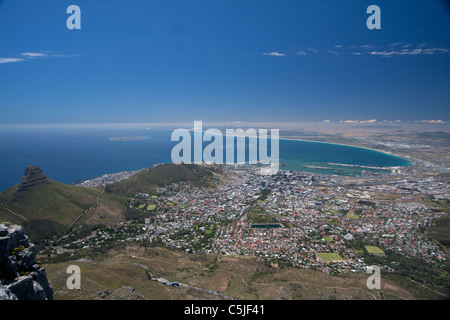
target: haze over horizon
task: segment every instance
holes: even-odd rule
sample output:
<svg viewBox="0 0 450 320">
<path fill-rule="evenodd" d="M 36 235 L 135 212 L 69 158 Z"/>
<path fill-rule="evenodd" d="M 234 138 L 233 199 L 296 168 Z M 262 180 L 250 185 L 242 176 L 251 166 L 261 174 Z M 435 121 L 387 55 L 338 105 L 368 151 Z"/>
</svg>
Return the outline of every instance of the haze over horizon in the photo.
<svg viewBox="0 0 450 320">
<path fill-rule="evenodd" d="M 445 1 L 411 1 L 406 4 L 384 0 L 352 2 L 346 1 L 199 1 L 192 3 L 181 1 L 116 1 L 112 4 L 88 0 L 65 1 L 45 0 L 41 1 L 3 0 L 0 4 L 0 124 L 119 123 L 188 123 L 198 119 L 207 122 L 319 122 L 364 124 L 397 122 L 444 124 L 450 122 L 450 14 Z M 376 3 L 381 9 L 381 30 L 370 30 L 366 27 L 367 7 Z M 74 3 L 81 8 L 81 30 L 68 30 L 66 8 Z"/>
</svg>

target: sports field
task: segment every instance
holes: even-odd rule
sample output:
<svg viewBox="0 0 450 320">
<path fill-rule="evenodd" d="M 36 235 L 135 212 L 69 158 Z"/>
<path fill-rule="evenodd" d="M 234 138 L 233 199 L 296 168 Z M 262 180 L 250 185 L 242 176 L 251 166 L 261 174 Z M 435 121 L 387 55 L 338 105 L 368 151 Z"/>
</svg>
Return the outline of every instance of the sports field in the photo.
<svg viewBox="0 0 450 320">
<path fill-rule="evenodd" d="M 365 246 L 366 251 L 371 254 L 376 254 L 383 255 L 385 254 L 383 250 L 375 246 Z"/>
<path fill-rule="evenodd" d="M 338 253 L 334 253 L 321 252 L 315 254 L 322 259 L 325 263 L 333 261 L 342 261 L 346 260 L 342 258 Z"/>
</svg>

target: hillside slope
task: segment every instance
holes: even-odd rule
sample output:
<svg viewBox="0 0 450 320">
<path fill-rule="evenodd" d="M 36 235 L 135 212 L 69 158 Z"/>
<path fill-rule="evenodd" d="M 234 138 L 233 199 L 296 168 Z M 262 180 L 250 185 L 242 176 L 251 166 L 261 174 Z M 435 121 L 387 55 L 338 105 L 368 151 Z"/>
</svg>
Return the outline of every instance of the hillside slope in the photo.
<svg viewBox="0 0 450 320">
<path fill-rule="evenodd" d="M 446 299 L 445 295 L 419 283 L 413 282 L 406 277 L 392 274 L 384 275 L 381 284 L 381 290 L 369 290 L 366 284 L 368 275 L 364 273 L 349 273 L 338 276 L 329 275 L 317 270 L 287 267 L 277 268 L 260 261 L 256 257 L 242 256 L 216 256 L 199 252 L 195 254 L 158 247 L 147 248 L 135 246 L 128 246 L 120 250 L 116 248 L 93 261 L 90 249 L 80 252 L 87 260 L 49 261 L 45 264 L 49 280 L 56 292 L 55 299 L 73 300 L 116 299 L 116 289 L 131 286 L 136 295 L 127 298 L 132 299 L 136 297 L 152 300 L 201 300 L 224 299 L 215 292 L 231 297 L 247 300 L 379 300 Z M 78 263 L 84 272 L 84 288 L 75 292 L 66 289 L 64 276 L 67 265 Z M 174 287 L 149 279 L 145 271 L 147 267 L 153 277 L 181 283 L 186 286 Z"/>
<path fill-rule="evenodd" d="M 212 185 L 214 173 L 212 169 L 196 165 L 186 165 L 164 164 L 142 171 L 128 179 L 108 186 L 104 188 L 90 188 L 68 185 L 49 179 L 38 167 L 30 166 L 26 169 L 25 174 L 20 183 L 9 188 L 0 194 L 0 221 L 9 221 L 23 226 L 30 237 L 35 241 L 46 237 L 52 234 L 63 234 L 72 226 L 82 225 L 86 228 L 97 225 L 113 226 L 126 219 L 126 204 L 129 196 L 134 196 L 137 192 L 156 193 L 156 187 L 183 181 L 205 186 Z"/>
<path fill-rule="evenodd" d="M 135 175 L 123 181 L 118 182 L 107 187 L 106 191 L 109 192 L 123 195 L 132 196 L 139 192 L 152 194 L 156 194 L 156 188 L 165 185 L 178 182 L 189 182 L 195 185 L 206 187 L 214 185 L 214 176 L 218 169 L 217 167 L 208 167 L 191 164 L 175 164 L 169 163 L 156 166 L 146 170 L 141 171 Z"/>
<path fill-rule="evenodd" d="M 96 206 L 99 201 L 98 195 L 104 190 L 101 188 L 85 188 L 68 185 L 47 179 L 43 179 L 44 183 L 40 183 L 34 184 L 30 182 L 26 182 L 24 177 L 20 184 L 14 186 L 8 189 L 0 195 L 0 220 L 7 221 L 22 225 L 29 234 L 30 238 L 36 240 L 56 233 L 60 234 L 65 232 L 75 219 L 88 209 Z M 105 196 L 100 199 L 103 202 L 107 202 L 108 206 L 111 210 L 124 212 L 126 199 L 124 198 L 113 198 Z M 95 215 L 95 207 L 89 211 L 89 215 Z M 27 185 L 25 189 L 21 186 Z"/>
</svg>

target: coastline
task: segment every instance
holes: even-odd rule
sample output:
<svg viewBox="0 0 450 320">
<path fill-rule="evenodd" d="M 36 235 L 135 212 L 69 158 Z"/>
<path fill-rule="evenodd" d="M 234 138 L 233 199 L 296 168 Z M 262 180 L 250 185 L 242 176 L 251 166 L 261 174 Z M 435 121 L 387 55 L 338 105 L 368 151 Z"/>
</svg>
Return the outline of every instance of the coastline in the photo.
<svg viewBox="0 0 450 320">
<path fill-rule="evenodd" d="M 111 167 L 111 171 L 108 170 L 108 166 L 102 166 L 98 168 L 94 166 L 89 176 L 93 178 L 85 177 L 81 169 L 86 170 L 91 167 L 88 162 L 86 165 L 90 167 L 83 169 L 84 164 L 79 167 L 76 174 L 72 170 L 70 175 L 68 175 L 67 179 L 64 175 L 64 172 L 60 172 L 56 171 L 56 174 L 52 172 L 46 172 L 56 180 L 70 185 L 74 185 L 79 184 L 87 180 L 90 180 L 101 177 L 105 172 L 111 172 L 107 174 L 114 174 L 129 171 L 135 170 L 139 168 L 147 167 L 152 165 L 152 159 L 149 160 L 148 163 L 142 163 L 142 161 L 136 166 L 133 165 L 133 159 L 123 156 L 119 159 L 126 165 L 119 167 Z M 292 144 L 295 146 L 296 142 L 300 143 L 302 142 L 317 143 L 321 143 L 323 146 L 330 145 L 345 147 L 359 148 L 361 150 L 365 150 L 372 151 L 384 156 L 391 157 L 394 161 L 392 162 L 387 159 L 382 163 L 386 165 L 386 168 L 393 168 L 397 167 L 399 162 L 402 168 L 411 168 L 414 166 L 413 159 L 404 158 L 395 154 L 388 152 L 379 150 L 372 148 L 361 146 L 349 144 L 329 142 L 325 141 L 318 141 L 310 140 L 300 138 L 290 134 L 290 137 L 280 137 L 279 140 L 294 141 Z M 5 165 L 9 166 L 4 168 L 5 174 L 0 188 L 0 192 L 5 190 L 18 183 L 18 178 L 16 177 L 21 177 L 23 174 L 22 164 L 11 163 L 5 162 Z M 50 171 L 49 168 L 52 168 L 53 165 L 62 161 L 67 161 L 69 167 L 72 163 L 72 158 L 68 159 L 65 158 L 56 160 L 44 161 L 39 162 L 30 158 L 32 160 L 27 160 L 31 163 L 37 163 L 46 171 Z M 117 147 L 113 144 L 109 144 L 110 147 L 106 148 L 106 152 L 112 152 L 111 156 L 114 158 L 115 156 L 115 150 L 123 150 L 120 148 L 124 148 L 128 150 L 126 145 L 121 145 L 127 142 L 117 142 Z M 280 169 L 285 170 L 294 169 L 295 165 L 288 166 L 284 165 L 287 162 L 283 159 L 280 159 Z M 168 157 L 155 157 L 156 162 L 161 163 L 170 163 L 170 153 Z M 82 148 L 84 142 L 76 145 L 75 151 L 71 153 L 74 154 L 80 150 L 84 152 Z M 20 155 L 25 159 L 29 159 L 27 158 L 34 156 L 27 151 Z M 11 147 L 9 153 L 19 152 L 18 151 L 22 152 L 22 147 L 19 149 L 15 147 Z M 92 145 L 96 147 L 99 145 L 103 145 L 103 140 L 97 139 Z M 109 134 L 104 138 L 109 139 L 114 136 L 108 132 L 104 135 Z M 99 160 L 104 161 L 105 156 L 99 153 Z M 314 172 L 314 170 L 307 170 L 299 168 L 296 169 L 300 171 L 305 171 Z M 138 137 L 140 134 L 131 134 L 127 137 Z M 98 154 L 94 151 L 92 160 L 98 159 L 94 157 Z M 26 133 L 20 138 L 28 137 L 30 133 Z M 132 155 L 132 151 L 135 150 L 132 143 L 132 147 L 129 149 Z M 140 156 L 144 156 L 148 151 L 143 151 Z M 370 159 L 371 154 L 366 151 L 368 159 Z M 32 145 L 30 150 L 35 150 L 36 146 Z M 160 143 L 164 143 L 165 139 L 168 139 L 163 137 Z M 124 134 L 123 136 L 118 135 L 114 137 L 124 137 L 128 135 Z M 330 160 L 337 163 L 336 159 L 331 158 Z M 341 163 L 353 163 L 350 161 L 344 162 L 345 160 Z M 98 137 L 103 139 L 103 133 Z M 170 146 L 167 146 L 166 150 L 170 150 Z M 295 153 L 291 158 L 295 160 Z M 44 145 L 42 147 L 46 151 L 46 146 Z M 96 171 L 100 173 L 99 175 L 96 175 Z M 6 170 L 6 168 L 11 168 L 11 170 Z M 236 135 L 231 134 L 230 137 L 234 136 Z M 340 172 L 344 175 L 345 175 L 345 172 Z M 169 151 L 160 151 L 163 152 L 171 152 Z M 351 152 L 350 148 L 347 152 Z M 11 146 L 7 145 L 8 149 Z M 23 166 L 24 166 L 28 163 L 24 163 Z M 171 132 L 168 130 L 164 132 Z M 75 138 L 79 136 L 74 135 Z M 159 153 L 164 155 L 166 153 Z M 84 178 L 79 179 L 80 176 Z M 375 153 L 374 156 L 378 157 Z M 168 145 L 167 141 L 165 145 Z M 345 155 L 345 149 L 343 152 Z M 301 148 L 298 149 L 301 151 Z M 393 149 L 394 151 L 397 149 Z M 397 161 L 394 159 L 398 159 Z"/>
<path fill-rule="evenodd" d="M 371 151 L 378 152 L 387 155 L 399 158 L 408 162 L 410 164 L 406 166 L 401 166 L 404 167 L 413 166 L 414 164 L 408 160 L 398 155 L 382 150 L 361 146 L 349 145 L 340 143 L 326 142 L 321 141 L 305 140 L 289 138 L 279 138 L 279 140 L 294 141 L 305 142 L 318 143 L 336 145 L 347 147 L 351 147 L 355 148 L 364 149 Z M 389 166 L 387 167 L 382 167 L 385 168 L 394 168 L 399 166 Z M 341 165 L 346 165 L 344 164 L 338 164 Z M 351 166 L 353 165 L 348 165 Z"/>
<path fill-rule="evenodd" d="M 363 166 L 350 164 L 328 163 L 329 165 L 333 165 L 353 167 L 357 167 L 371 169 L 376 169 L 389 170 L 396 169 L 402 167 L 407 167 L 415 165 L 410 161 L 392 153 L 367 147 L 350 145 L 345 144 L 328 142 L 318 141 L 305 140 L 292 138 L 279 138 L 279 140 L 291 141 L 300 142 L 317 143 L 333 145 L 363 149 L 384 154 L 401 159 L 409 163 L 409 165 L 401 166 L 395 165 L 397 166 L 375 167 Z M 92 184 L 96 184 L 96 186 L 103 186 L 109 184 L 102 181 L 105 177 L 110 178 L 117 178 L 116 182 L 123 180 L 131 176 L 130 173 L 134 174 L 144 169 L 133 171 L 128 171 L 116 172 L 107 174 L 87 180 L 85 180 L 75 185 L 86 187 L 92 187 Z M 128 177 L 124 178 L 119 178 L 118 177 L 122 175 L 126 175 Z M 309 168 L 314 168 L 314 166 L 305 166 Z M 194 130 L 187 130 L 190 132 L 194 132 Z M 231 136 L 229 135 L 223 134 L 223 136 Z M 203 135 L 206 132 L 202 130 Z M 282 167 L 286 164 L 281 164 Z M 283 168 L 279 170 L 284 171 Z"/>
<path fill-rule="evenodd" d="M 82 187 L 100 187 L 127 179 L 141 171 L 147 169 L 142 169 L 130 171 L 123 171 L 111 173 L 104 174 L 90 179 L 84 180 L 78 183 L 71 185 Z"/>
<path fill-rule="evenodd" d="M 320 143 L 323 144 L 336 145 L 346 147 L 358 148 L 381 153 L 387 155 L 401 159 L 409 163 L 409 165 L 402 166 L 400 167 L 405 167 L 414 166 L 414 164 L 410 161 L 398 155 L 391 153 L 387 151 L 377 149 L 361 146 L 350 145 L 346 144 L 330 142 L 317 141 L 311 140 L 306 140 L 291 138 L 284 138 L 280 137 L 278 140 L 292 141 L 301 142 Z M 389 166 L 387 167 L 383 167 L 386 168 L 395 168 L 399 166 Z M 189 132 L 193 132 L 197 130 L 189 129 L 188 130 Z M 223 133 L 223 137 L 231 136 Z M 201 131 L 203 135 L 206 131 L 205 130 L 201 130 Z M 239 137 L 238 135 L 234 135 L 231 137 Z M 270 139 L 269 136 L 268 139 Z"/>
</svg>

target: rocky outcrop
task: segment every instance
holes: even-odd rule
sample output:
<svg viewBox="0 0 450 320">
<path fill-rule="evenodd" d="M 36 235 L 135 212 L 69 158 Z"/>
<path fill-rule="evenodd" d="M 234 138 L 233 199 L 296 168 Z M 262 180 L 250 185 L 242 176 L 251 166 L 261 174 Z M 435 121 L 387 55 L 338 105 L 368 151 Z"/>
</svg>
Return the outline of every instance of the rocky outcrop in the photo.
<svg viewBox="0 0 450 320">
<path fill-rule="evenodd" d="M 18 192 L 20 192 L 28 190 L 36 186 L 41 185 L 48 184 L 51 182 L 49 178 L 45 175 L 39 167 L 35 166 L 28 166 L 25 171 L 25 173 L 18 187 Z"/>
<path fill-rule="evenodd" d="M 45 273 L 45 269 L 40 267 L 36 260 L 37 249 L 28 239 L 21 226 L 15 225 L 6 226 L 5 224 L 0 224 L 0 300 L 49 300 L 53 299 L 53 289 L 49 284 Z"/>
</svg>

